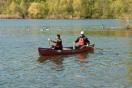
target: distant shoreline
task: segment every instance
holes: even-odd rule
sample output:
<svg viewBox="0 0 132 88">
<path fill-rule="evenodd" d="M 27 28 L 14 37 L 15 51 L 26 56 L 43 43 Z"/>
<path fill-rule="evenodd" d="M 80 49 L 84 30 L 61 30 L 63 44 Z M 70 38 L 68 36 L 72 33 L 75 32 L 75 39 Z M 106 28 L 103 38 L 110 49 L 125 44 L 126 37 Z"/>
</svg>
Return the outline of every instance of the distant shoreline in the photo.
<svg viewBox="0 0 132 88">
<path fill-rule="evenodd" d="M 24 17 L 17 15 L 10 15 L 0 14 L 0 19 L 118 19 L 116 18 L 90 18 L 80 17 L 66 16 L 65 17 L 61 16 L 48 16 L 44 18 L 39 18 L 35 17 L 37 18 L 26 17 L 28 16 Z"/>
<path fill-rule="evenodd" d="M 0 19 L 24 19 L 22 17 L 15 15 L 5 15 L 1 14 L 0 17 Z"/>
</svg>

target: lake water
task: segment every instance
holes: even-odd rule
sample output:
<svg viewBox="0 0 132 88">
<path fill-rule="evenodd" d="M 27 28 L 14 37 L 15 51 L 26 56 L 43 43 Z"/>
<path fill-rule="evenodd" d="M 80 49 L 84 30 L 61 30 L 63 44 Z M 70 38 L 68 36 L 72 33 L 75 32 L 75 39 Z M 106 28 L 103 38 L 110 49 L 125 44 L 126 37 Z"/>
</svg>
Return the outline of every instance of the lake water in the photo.
<svg viewBox="0 0 132 88">
<path fill-rule="evenodd" d="M 120 20 L 114 20 L 110 19 L 102 20 L 35 20 L 37 19 L 31 20 L 11 20 L 1 19 L 0 22 L 0 80 L 0 88 L 132 88 L 132 31 L 128 30 L 123 30 L 113 29 L 116 27 L 122 27 Z M 48 38 L 54 39 L 55 35 L 60 32 L 63 42 L 63 46 L 71 46 L 73 42 L 79 35 L 81 30 L 85 31 L 86 35 L 92 43 L 94 43 L 96 47 L 94 53 L 90 53 L 83 56 L 78 55 L 74 55 L 66 57 L 56 57 L 47 59 L 43 58 L 39 58 L 39 55 L 37 49 L 39 47 L 49 47 Z"/>
</svg>

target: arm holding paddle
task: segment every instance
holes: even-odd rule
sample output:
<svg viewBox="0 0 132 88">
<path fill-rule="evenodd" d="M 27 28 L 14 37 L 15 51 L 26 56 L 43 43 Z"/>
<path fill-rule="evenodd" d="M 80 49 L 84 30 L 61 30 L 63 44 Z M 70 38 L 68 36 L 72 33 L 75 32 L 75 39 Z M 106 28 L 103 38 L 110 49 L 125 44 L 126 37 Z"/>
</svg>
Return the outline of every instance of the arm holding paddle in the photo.
<svg viewBox="0 0 132 88">
<path fill-rule="evenodd" d="M 50 42 L 54 43 L 58 43 L 56 42 L 58 41 L 52 40 L 49 38 L 48 37 L 49 45 L 51 48 L 53 45 L 52 46 Z"/>
<path fill-rule="evenodd" d="M 51 42 L 54 44 L 50 46 L 52 47 L 50 48 L 52 48 L 56 50 L 62 50 L 63 46 L 62 45 L 62 41 L 60 37 L 60 34 L 58 34 L 57 33 L 56 38 L 55 40 L 48 39 L 50 43 Z"/>
<path fill-rule="evenodd" d="M 51 39 L 49 38 L 48 37 L 49 47 L 51 47 L 50 43 Z"/>
</svg>

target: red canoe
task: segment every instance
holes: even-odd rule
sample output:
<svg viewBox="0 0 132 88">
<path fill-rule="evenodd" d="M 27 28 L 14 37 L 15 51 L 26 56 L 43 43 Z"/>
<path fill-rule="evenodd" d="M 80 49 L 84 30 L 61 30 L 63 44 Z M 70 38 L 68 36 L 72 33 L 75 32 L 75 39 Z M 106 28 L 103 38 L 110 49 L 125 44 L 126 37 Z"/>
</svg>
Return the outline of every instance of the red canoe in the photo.
<svg viewBox="0 0 132 88">
<path fill-rule="evenodd" d="M 68 55 L 81 53 L 88 52 L 93 52 L 94 50 L 94 45 L 91 45 L 85 48 L 79 49 L 71 49 L 71 47 L 66 47 L 62 50 L 56 50 L 49 48 L 38 48 L 39 55 L 42 56 L 50 56 L 63 55 Z"/>
</svg>

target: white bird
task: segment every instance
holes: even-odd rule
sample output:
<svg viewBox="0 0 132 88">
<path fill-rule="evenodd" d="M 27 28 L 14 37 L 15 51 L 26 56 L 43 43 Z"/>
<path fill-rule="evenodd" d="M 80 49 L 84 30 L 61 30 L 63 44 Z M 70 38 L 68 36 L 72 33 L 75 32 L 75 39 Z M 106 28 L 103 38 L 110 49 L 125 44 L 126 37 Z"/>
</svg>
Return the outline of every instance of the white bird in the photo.
<svg viewBox="0 0 132 88">
<path fill-rule="evenodd" d="M 44 30 L 48 31 L 50 29 L 47 28 Z"/>
<path fill-rule="evenodd" d="M 42 32 L 45 30 L 43 29 L 39 30 Z"/>
</svg>

